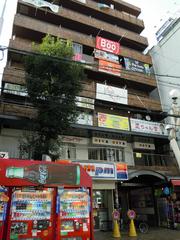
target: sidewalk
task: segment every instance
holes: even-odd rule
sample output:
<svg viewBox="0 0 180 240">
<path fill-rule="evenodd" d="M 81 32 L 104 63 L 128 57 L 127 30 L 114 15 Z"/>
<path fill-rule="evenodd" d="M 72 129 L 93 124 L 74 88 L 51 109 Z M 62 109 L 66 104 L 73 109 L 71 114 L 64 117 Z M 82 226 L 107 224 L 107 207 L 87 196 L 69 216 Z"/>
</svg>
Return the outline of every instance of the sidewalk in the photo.
<svg viewBox="0 0 180 240">
<path fill-rule="evenodd" d="M 112 236 L 112 232 L 95 231 L 95 240 L 120 240 L 118 239 L 125 240 L 180 240 L 180 230 L 173 230 L 162 228 L 157 228 L 159 229 L 149 230 L 150 231 L 146 234 L 143 234 L 137 233 L 138 236 L 136 237 L 128 237 L 128 233 L 121 233 L 121 238 L 113 238 Z"/>
</svg>

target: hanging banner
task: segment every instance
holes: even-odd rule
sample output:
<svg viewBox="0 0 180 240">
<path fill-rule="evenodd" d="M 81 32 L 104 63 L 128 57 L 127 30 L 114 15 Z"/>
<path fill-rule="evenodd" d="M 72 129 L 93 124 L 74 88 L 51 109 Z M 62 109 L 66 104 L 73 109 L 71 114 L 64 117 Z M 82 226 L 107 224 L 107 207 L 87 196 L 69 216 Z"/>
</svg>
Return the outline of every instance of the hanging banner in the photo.
<svg viewBox="0 0 180 240">
<path fill-rule="evenodd" d="M 126 70 L 128 70 L 132 71 L 146 74 L 150 74 L 150 69 L 149 64 L 144 63 L 137 60 L 132 59 L 124 57 L 125 67 Z"/>
<path fill-rule="evenodd" d="M 120 52 L 120 44 L 117 42 L 112 41 L 108 39 L 107 39 L 97 36 L 96 39 L 96 48 L 102 50 L 113 53 L 113 54 L 117 54 L 117 56 Z"/>
<path fill-rule="evenodd" d="M 121 69 L 123 67 L 119 64 L 113 62 L 105 61 L 106 60 L 99 59 L 99 69 L 98 69 L 99 71 L 108 73 L 119 76 L 121 75 Z"/>
<path fill-rule="evenodd" d="M 58 13 L 59 9 L 59 6 L 48 2 L 49 1 L 39 0 L 22 0 L 22 1 L 33 5 L 40 8 L 41 7 L 49 7 L 53 12 Z"/>
<path fill-rule="evenodd" d="M 102 113 L 98 113 L 98 126 L 101 127 L 117 129 L 121 130 L 125 130 L 129 131 L 129 121 L 127 117 L 117 116 L 118 115 L 113 115 Z"/>
<path fill-rule="evenodd" d="M 126 104 L 127 106 L 128 102 L 128 97 L 127 90 L 125 89 L 115 87 L 103 84 L 96 83 L 96 99 L 98 99 L 113 102 L 115 103 Z"/>
<path fill-rule="evenodd" d="M 163 129 L 161 127 L 161 123 L 145 121 L 146 120 L 132 119 L 131 117 L 130 122 L 131 126 L 131 130 L 135 132 L 140 132 L 152 134 L 165 135 L 167 135 L 167 133 L 163 131 Z"/>
<path fill-rule="evenodd" d="M 94 57 L 98 59 L 103 59 L 108 61 L 115 62 L 119 64 L 119 56 L 108 52 L 103 51 L 98 49 L 94 49 Z"/>
<path fill-rule="evenodd" d="M 128 180 L 128 171 L 127 164 L 123 163 L 116 163 L 116 172 L 117 180 Z"/>
</svg>

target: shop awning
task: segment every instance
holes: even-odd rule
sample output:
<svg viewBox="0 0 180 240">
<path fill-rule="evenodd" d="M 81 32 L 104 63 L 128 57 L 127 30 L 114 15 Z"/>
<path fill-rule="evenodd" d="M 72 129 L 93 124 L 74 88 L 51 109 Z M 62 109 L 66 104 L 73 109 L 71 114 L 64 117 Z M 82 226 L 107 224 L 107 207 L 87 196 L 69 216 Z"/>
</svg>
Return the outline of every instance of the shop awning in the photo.
<svg viewBox="0 0 180 240">
<path fill-rule="evenodd" d="M 172 185 L 175 186 L 180 186 L 180 178 L 179 180 L 175 179 L 177 180 L 171 180 Z"/>
</svg>

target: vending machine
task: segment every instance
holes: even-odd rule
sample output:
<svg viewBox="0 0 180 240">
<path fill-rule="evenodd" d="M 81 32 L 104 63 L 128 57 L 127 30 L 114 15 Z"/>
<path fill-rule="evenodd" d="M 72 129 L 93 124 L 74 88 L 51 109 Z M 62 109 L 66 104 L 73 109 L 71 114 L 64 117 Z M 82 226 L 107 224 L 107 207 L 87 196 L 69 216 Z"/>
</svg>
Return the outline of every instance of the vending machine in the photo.
<svg viewBox="0 0 180 240">
<path fill-rule="evenodd" d="M 9 198 L 7 194 L 8 189 L 0 186 L 0 239 L 3 239 L 3 234 L 5 226 L 5 223 L 7 215 L 7 206 Z"/>
<path fill-rule="evenodd" d="M 1 239 L 5 240 L 94 240 L 93 228 L 92 205 L 92 179 L 79 164 L 69 163 L 56 163 L 37 161 L 10 159 L 0 159 L 0 185 L 8 187 L 10 193 L 8 202 L 9 206 L 7 213 L 6 230 Z M 3 219 L 6 214 L 2 214 L 2 219 Z"/>
<path fill-rule="evenodd" d="M 90 194 L 89 189 L 85 188 L 70 189 L 66 189 L 58 188 L 57 203 L 57 209 L 58 219 L 57 223 L 58 223 L 57 229 L 58 233 L 58 238 L 56 239 L 69 240 L 90 240 L 91 233 L 90 222 L 91 222 L 90 215 Z"/>
<path fill-rule="evenodd" d="M 43 240 L 54 239 L 53 232 L 53 212 L 54 208 L 53 203 L 54 194 L 53 193 L 53 189 L 44 188 L 37 191 L 35 188 L 20 188 L 22 189 L 14 188 L 12 195 L 11 204 L 9 220 L 9 234 L 8 238 L 13 240 L 18 239 L 41 239 Z"/>
</svg>

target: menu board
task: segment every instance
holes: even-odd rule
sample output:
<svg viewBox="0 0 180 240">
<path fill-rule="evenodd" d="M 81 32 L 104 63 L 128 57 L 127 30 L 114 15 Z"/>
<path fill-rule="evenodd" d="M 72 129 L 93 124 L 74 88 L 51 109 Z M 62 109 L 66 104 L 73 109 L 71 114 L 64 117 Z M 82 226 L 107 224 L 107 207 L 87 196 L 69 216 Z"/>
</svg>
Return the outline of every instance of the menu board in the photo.
<svg viewBox="0 0 180 240">
<path fill-rule="evenodd" d="M 11 209 L 11 219 L 14 220 L 33 220 L 50 219 L 51 215 L 51 200 L 52 196 L 50 191 L 44 190 L 42 191 L 29 192 L 15 191 L 13 194 Z"/>
<path fill-rule="evenodd" d="M 60 213 L 61 219 L 65 219 L 82 218 L 89 218 L 89 208 L 90 204 L 89 193 L 87 189 L 81 190 L 83 189 L 77 190 L 59 190 L 60 209 Z"/>
</svg>

